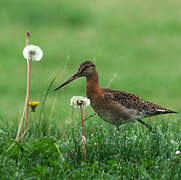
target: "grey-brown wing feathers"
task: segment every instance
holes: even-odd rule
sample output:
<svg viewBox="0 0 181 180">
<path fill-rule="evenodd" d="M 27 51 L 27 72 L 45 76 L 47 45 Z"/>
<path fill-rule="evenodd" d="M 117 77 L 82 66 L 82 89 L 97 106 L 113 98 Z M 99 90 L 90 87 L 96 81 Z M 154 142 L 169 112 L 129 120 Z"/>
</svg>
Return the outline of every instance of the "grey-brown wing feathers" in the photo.
<svg viewBox="0 0 181 180">
<path fill-rule="evenodd" d="M 110 98 L 111 101 L 114 101 L 119 103 L 123 106 L 128 109 L 133 109 L 137 111 L 139 113 L 137 114 L 143 113 L 151 116 L 156 115 L 170 113 L 177 113 L 177 112 L 170 110 L 166 108 L 162 107 L 158 105 L 145 100 L 131 93 L 126 92 L 122 91 L 118 91 L 105 88 L 104 90 L 105 96 L 105 98 Z"/>
</svg>

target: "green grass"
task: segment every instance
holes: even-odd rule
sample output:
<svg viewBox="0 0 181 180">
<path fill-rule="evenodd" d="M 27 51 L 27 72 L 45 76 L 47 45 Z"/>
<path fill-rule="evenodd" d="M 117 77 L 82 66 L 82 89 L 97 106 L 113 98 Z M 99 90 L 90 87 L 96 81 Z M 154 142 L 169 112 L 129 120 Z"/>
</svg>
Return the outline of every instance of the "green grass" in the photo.
<svg viewBox="0 0 181 180">
<path fill-rule="evenodd" d="M 20 0 L 2 0 L 0 4 L 0 25 L 1 29 L 0 38 L 0 83 L 0 159 L 0 179 L 86 179 L 175 179 L 180 179 L 180 160 L 176 160 L 175 151 L 180 149 L 180 115 L 154 117 L 145 121 L 157 129 L 156 134 L 151 134 L 138 123 L 124 124 L 118 134 L 113 126 L 104 122 L 98 117 L 91 118 L 86 122 L 87 144 L 87 164 L 83 164 L 82 145 L 78 145 L 77 142 L 81 135 L 81 127 L 73 129 L 80 121 L 80 113 L 76 109 L 72 114 L 72 107 L 70 107 L 70 97 L 77 95 L 85 96 L 85 79 L 78 79 L 56 93 L 52 90 L 76 72 L 80 63 L 88 59 L 95 60 L 100 77 L 100 85 L 105 88 L 113 74 L 117 75 L 112 82 L 110 88 L 127 91 L 158 104 L 180 112 L 181 75 L 180 71 L 181 67 L 180 54 L 181 50 L 180 23 L 181 13 L 180 8 L 181 4 L 180 0 L 150 1 L 106 0 L 88 1 L 82 0 L 78 1 L 72 0 L 67 1 L 51 0 L 38 1 L 32 0 L 27 2 Z M 56 80 L 48 94 L 41 118 L 40 117 L 40 107 L 32 117 L 34 123 L 29 130 L 25 145 L 17 144 L 6 152 L 6 150 L 13 145 L 24 102 L 26 89 L 26 63 L 22 55 L 22 51 L 25 45 L 25 31 L 31 31 L 30 43 L 38 45 L 44 50 L 44 56 L 42 61 L 32 64 L 31 89 L 30 99 L 42 101 L 51 80 L 56 76 Z M 89 106 L 84 114 L 92 114 L 93 110 Z M 60 155 L 56 147 L 55 142 L 60 151 Z"/>
<path fill-rule="evenodd" d="M 162 121 L 159 117 L 160 122 L 151 123 L 156 130 L 154 134 L 141 125 L 137 123 L 132 123 L 121 126 L 120 132 L 117 132 L 115 128 L 105 123 L 98 118 L 94 117 L 86 122 L 86 128 L 87 142 L 86 146 L 87 150 L 87 162 L 85 165 L 83 158 L 83 144 L 78 144 L 78 141 L 81 135 L 81 127 L 72 129 L 65 136 L 62 131 L 58 130 L 55 122 L 50 132 L 48 126 L 49 122 L 44 120 L 41 124 L 35 123 L 28 132 L 28 136 L 24 145 L 20 143 L 13 145 L 14 142 L 16 131 L 14 127 L 9 127 L 8 134 L 5 130 L 1 132 L 0 140 L 1 144 L 1 154 L 0 169 L 1 179 L 32 179 L 89 179 L 171 179 L 181 179 L 181 167 L 180 156 L 175 155 L 176 150 L 181 149 L 180 119 L 176 118 L 171 121 L 167 118 Z"/>
</svg>

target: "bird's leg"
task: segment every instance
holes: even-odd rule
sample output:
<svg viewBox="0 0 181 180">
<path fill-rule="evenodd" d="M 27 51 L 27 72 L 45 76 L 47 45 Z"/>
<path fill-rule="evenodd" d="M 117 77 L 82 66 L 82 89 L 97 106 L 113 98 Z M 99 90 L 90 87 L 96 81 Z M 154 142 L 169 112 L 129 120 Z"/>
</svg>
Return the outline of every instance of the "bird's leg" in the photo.
<svg viewBox="0 0 181 180">
<path fill-rule="evenodd" d="M 154 133 L 154 131 L 151 126 L 144 122 L 139 119 L 136 119 L 136 120 L 145 126 L 152 132 Z"/>
</svg>

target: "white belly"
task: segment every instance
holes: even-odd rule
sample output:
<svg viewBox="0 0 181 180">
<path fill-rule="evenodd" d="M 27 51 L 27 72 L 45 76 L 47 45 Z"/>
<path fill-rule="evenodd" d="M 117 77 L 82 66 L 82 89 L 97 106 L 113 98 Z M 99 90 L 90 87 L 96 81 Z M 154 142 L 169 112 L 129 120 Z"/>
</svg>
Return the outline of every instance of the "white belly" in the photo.
<svg viewBox="0 0 181 180">
<path fill-rule="evenodd" d="M 100 105 L 99 108 L 98 108 L 91 104 L 95 112 L 104 120 L 108 122 L 117 126 L 121 126 L 119 125 L 130 122 L 134 120 L 133 115 L 134 113 L 135 115 L 135 110 L 123 110 L 119 108 L 109 107 L 104 107 L 104 109 L 101 109 Z"/>
</svg>

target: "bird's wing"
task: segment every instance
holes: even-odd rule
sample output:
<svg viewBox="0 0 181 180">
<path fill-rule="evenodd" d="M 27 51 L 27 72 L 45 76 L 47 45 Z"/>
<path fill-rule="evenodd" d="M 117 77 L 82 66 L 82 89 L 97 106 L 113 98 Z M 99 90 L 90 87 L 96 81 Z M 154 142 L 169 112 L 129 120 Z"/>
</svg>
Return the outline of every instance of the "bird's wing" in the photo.
<svg viewBox="0 0 181 180">
<path fill-rule="evenodd" d="M 152 115 L 162 114 L 169 113 L 177 113 L 174 111 L 172 111 L 162 107 L 156 104 L 154 104 L 139 97 L 131 93 L 126 92 L 122 91 L 118 91 L 105 88 L 104 89 L 104 97 L 108 99 L 109 100 L 114 101 L 121 104 L 123 106 L 128 109 L 133 109 L 137 111 L 139 115 L 139 113 L 144 113 Z"/>
</svg>

